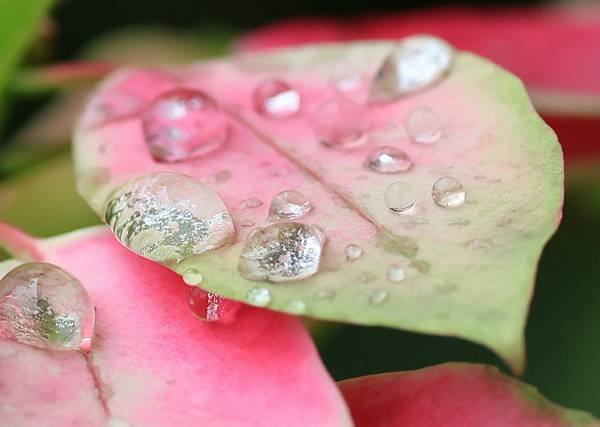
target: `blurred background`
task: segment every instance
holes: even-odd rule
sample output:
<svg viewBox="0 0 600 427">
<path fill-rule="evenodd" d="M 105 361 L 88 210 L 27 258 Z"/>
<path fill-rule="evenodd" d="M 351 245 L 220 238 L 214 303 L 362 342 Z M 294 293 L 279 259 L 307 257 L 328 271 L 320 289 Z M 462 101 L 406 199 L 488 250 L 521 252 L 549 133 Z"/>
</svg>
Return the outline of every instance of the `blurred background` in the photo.
<svg viewBox="0 0 600 427">
<path fill-rule="evenodd" d="M 540 114 L 557 131 L 566 155 L 567 188 L 564 221 L 544 252 L 527 330 L 528 365 L 523 379 L 560 404 L 590 411 L 600 418 L 600 2 L 468 1 L 348 1 L 336 3 L 313 0 L 298 2 L 266 0 L 257 3 L 237 1 L 201 2 L 192 0 L 60 1 L 51 6 L 49 1 L 0 0 L 0 221 L 8 221 L 35 235 L 50 236 L 99 222 L 75 192 L 70 161 L 69 147 L 71 126 L 91 86 L 111 68 L 122 63 L 155 64 L 187 61 L 243 50 L 310 41 L 384 37 L 393 38 L 415 31 L 430 32 L 447 38 L 457 46 L 489 57 L 524 78 Z M 413 334 L 389 329 L 318 323 L 311 326 L 323 358 L 336 380 L 373 373 L 413 369 L 452 360 L 490 363 L 507 370 L 489 350 L 461 340 Z"/>
</svg>

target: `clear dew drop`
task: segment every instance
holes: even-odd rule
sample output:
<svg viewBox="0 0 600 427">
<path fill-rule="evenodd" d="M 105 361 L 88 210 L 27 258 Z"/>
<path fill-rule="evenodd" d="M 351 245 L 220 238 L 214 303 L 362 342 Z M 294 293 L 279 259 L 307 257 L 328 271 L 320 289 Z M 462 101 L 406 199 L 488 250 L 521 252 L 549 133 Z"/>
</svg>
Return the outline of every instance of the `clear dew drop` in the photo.
<svg viewBox="0 0 600 427">
<path fill-rule="evenodd" d="M 357 103 L 347 98 L 337 98 L 325 102 L 316 109 L 311 119 L 311 123 L 315 136 L 321 143 L 327 147 L 344 149 L 355 147 L 363 144 L 367 141 L 366 132 L 367 126 L 366 119 L 366 115 L 363 107 Z"/>
<path fill-rule="evenodd" d="M 239 258 L 238 270 L 243 277 L 250 280 L 277 282 L 283 282 L 303 279 L 314 275 L 318 270 L 325 240 L 322 232 L 312 226 L 304 224 L 291 222 L 273 223 L 267 227 L 253 230 L 248 236 Z"/>
<path fill-rule="evenodd" d="M 405 271 L 400 265 L 394 264 L 389 267 L 389 268 L 386 276 L 388 281 L 392 282 L 393 283 L 398 283 L 402 282 L 405 278 Z"/>
<path fill-rule="evenodd" d="M 223 246 L 234 240 L 234 229 L 232 220 L 225 206 L 217 194 L 207 186 L 187 176 L 169 173 L 154 173 L 130 180 L 114 192 L 108 199 L 104 208 L 105 221 L 122 244 L 137 254 L 158 262 L 178 261 L 184 258 Z"/>
<path fill-rule="evenodd" d="M 327 289 L 322 289 L 317 291 L 313 294 L 313 298 L 318 301 L 330 300 L 334 298 L 335 296 L 335 291 Z"/>
<path fill-rule="evenodd" d="M 362 256 L 363 250 L 358 245 L 354 244 L 348 244 L 350 245 L 346 246 L 344 251 L 345 255 L 347 261 L 354 261 L 358 259 Z"/>
<path fill-rule="evenodd" d="M 416 196 L 412 187 L 406 182 L 399 181 L 391 184 L 386 188 L 384 195 L 384 200 L 387 207 L 394 212 L 403 212 L 408 210 L 413 207 L 416 201 Z"/>
<path fill-rule="evenodd" d="M 438 142 L 442 136 L 441 121 L 437 114 L 434 111 L 427 107 L 423 107 L 414 110 L 409 113 L 405 121 L 405 128 L 408 135 L 413 142 L 417 144 L 432 144 Z"/>
<path fill-rule="evenodd" d="M 382 304 L 386 301 L 388 297 L 388 293 L 386 291 L 382 290 L 375 290 L 370 294 L 369 299 L 369 303 L 374 306 L 377 306 Z"/>
<path fill-rule="evenodd" d="M 296 115 L 300 111 L 301 105 L 301 97 L 298 91 L 294 90 L 289 84 L 282 80 L 278 79 L 269 79 L 260 83 L 255 89 L 253 93 L 253 99 L 255 108 L 259 114 L 269 118 L 279 119 L 286 118 Z"/>
<path fill-rule="evenodd" d="M 306 216 L 313 208 L 312 204 L 303 193 L 295 190 L 286 190 L 279 193 L 272 199 L 268 216 L 269 221 L 297 219 Z"/>
<path fill-rule="evenodd" d="M 244 210 L 249 209 L 253 209 L 259 207 L 263 205 L 263 203 L 259 198 L 255 197 L 251 197 L 242 201 L 240 205 L 240 209 Z"/>
<path fill-rule="evenodd" d="M 198 269 L 194 268 L 189 268 L 184 271 L 182 276 L 185 283 L 190 286 L 197 286 L 201 284 L 203 280 L 203 276 L 202 274 Z"/>
<path fill-rule="evenodd" d="M 455 178 L 447 176 L 439 179 L 433 184 L 431 193 L 433 201 L 439 206 L 445 208 L 456 208 L 464 205 L 466 198 L 466 192 L 461 182 Z"/>
<path fill-rule="evenodd" d="M 371 101 L 387 101 L 416 92 L 439 81 L 448 73 L 452 63 L 453 57 L 452 47 L 443 40 L 431 36 L 419 35 L 405 38 L 398 43 L 394 49 L 385 59 L 371 83 L 369 97 Z"/>
<path fill-rule="evenodd" d="M 304 314 L 306 311 L 306 305 L 302 300 L 296 299 L 295 300 L 291 300 L 287 305 L 286 311 L 293 314 L 300 315 Z"/>
<path fill-rule="evenodd" d="M 408 171 L 413 167 L 413 163 L 407 154 L 403 151 L 394 147 L 388 146 L 374 148 L 368 155 L 364 165 L 368 169 L 374 172 L 384 174 L 395 174 Z"/>
<path fill-rule="evenodd" d="M 5 275 L 0 281 L 0 336 L 11 338 L 18 342 L 41 348 L 60 350 L 90 350 L 95 318 L 93 305 L 87 291 L 75 277 L 55 265 L 39 262 L 33 262 L 18 266 Z"/>
<path fill-rule="evenodd" d="M 266 307 L 271 303 L 272 299 L 271 294 L 269 290 L 265 288 L 256 287 L 249 290 L 246 295 L 246 300 L 248 304 L 259 307 Z"/>
<path fill-rule="evenodd" d="M 219 295 L 213 293 L 207 292 L 200 288 L 196 287 L 190 289 L 188 299 L 188 306 L 193 315 L 201 320 L 212 321 L 224 320 L 232 316 L 238 308 L 238 303 L 234 301 L 228 300 Z"/>
<path fill-rule="evenodd" d="M 154 159 L 161 162 L 177 162 L 200 156 L 216 149 L 226 141 L 228 133 L 228 120 L 211 97 L 204 93 L 196 90 L 181 88 L 163 94 L 153 101 L 145 110 L 142 116 L 142 128 L 145 141 Z"/>
</svg>

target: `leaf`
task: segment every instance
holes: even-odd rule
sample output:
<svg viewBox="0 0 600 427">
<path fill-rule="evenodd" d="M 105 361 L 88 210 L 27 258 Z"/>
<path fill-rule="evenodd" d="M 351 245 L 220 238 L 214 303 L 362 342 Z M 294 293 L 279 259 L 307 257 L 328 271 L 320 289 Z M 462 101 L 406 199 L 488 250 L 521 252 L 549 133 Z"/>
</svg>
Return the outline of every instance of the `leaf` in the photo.
<svg viewBox="0 0 600 427">
<path fill-rule="evenodd" d="M 211 427 L 232 426 L 349 426 L 351 422 L 339 393 L 321 363 L 310 339 L 299 320 L 293 317 L 246 306 L 241 307 L 232 323 L 216 324 L 197 320 L 186 307 L 189 288 L 179 276 L 154 263 L 135 256 L 120 246 L 105 228 L 93 228 L 37 242 L 45 260 L 65 269 L 77 277 L 89 291 L 96 309 L 96 331 L 91 353 L 45 351 L 0 338 L 0 379 L 3 408 L 3 425 L 43 425 L 49 427 L 80 424 L 92 427 L 111 425 L 195 425 Z M 31 240 L 4 228 L 0 231 L 0 240 L 9 239 L 12 246 L 28 246 Z M 0 264 L 0 272 L 5 272 L 16 264 L 10 261 Z"/>
<path fill-rule="evenodd" d="M 272 293 L 271 309 L 296 312 L 290 305 L 298 299 L 305 303 L 307 315 L 327 319 L 394 327 L 419 332 L 462 337 L 490 347 L 519 372 L 523 367 L 523 332 L 537 261 L 544 244 L 557 227 L 562 199 L 562 162 L 555 136 L 534 112 L 519 81 L 494 65 L 466 53 L 457 54 L 451 76 L 436 87 L 395 103 L 370 105 L 363 110 L 377 132 L 389 125 L 400 127 L 409 110 L 430 105 L 442 119 L 446 136 L 443 142 L 426 147 L 396 139 L 388 142 L 404 149 L 415 162 L 413 170 L 400 176 L 379 175 L 365 171 L 362 166 L 371 144 L 349 151 L 324 148 L 311 131 L 312 112 L 325 100 L 337 96 L 328 82 L 341 64 L 361 73 L 368 81 L 391 47 L 387 42 L 304 48 L 225 62 L 201 63 L 181 70 L 169 69 L 169 78 L 160 79 L 155 72 L 123 71 L 106 81 L 86 110 L 75 136 L 75 159 L 80 192 L 100 215 L 107 195 L 124 180 L 155 171 L 171 171 L 189 175 L 209 184 L 223 199 L 236 223 L 238 243 L 185 261 L 175 267 L 180 273 L 193 266 L 204 274 L 203 288 L 233 299 L 244 300 L 248 291 L 260 285 Z M 233 114 L 232 131 L 226 147 L 202 158 L 174 164 L 155 163 L 146 149 L 137 112 L 97 126 L 97 106 L 101 100 L 118 99 L 121 92 L 134 93 L 143 103 L 178 84 L 207 90 Z M 238 257 L 249 229 L 239 225 L 245 220 L 264 225 L 269 202 L 279 191 L 290 189 L 303 191 L 316 208 L 304 221 L 321 226 L 328 239 L 320 273 L 299 283 L 279 284 L 260 283 L 243 279 L 237 271 Z M 252 90 L 261 79 L 276 74 L 285 78 L 302 93 L 304 115 L 285 121 L 263 119 L 252 107 Z M 431 184 L 448 173 L 460 179 L 467 189 L 469 204 L 454 210 L 439 209 L 431 199 Z M 417 192 L 416 210 L 406 215 L 395 215 L 384 206 L 383 193 L 387 185 L 400 179 L 409 183 Z M 402 284 L 385 280 L 389 266 L 398 262 L 411 274 Z M 345 261 L 344 247 L 357 243 L 365 252 L 356 262 Z M 254 210 L 239 209 L 242 200 L 256 196 L 266 203 Z M 379 305 L 369 304 L 370 297 L 383 291 L 389 296 Z M 491 243 L 487 249 L 472 243 L 477 240 Z M 111 145 L 111 154 L 100 153 L 106 144 Z M 330 299 L 318 299 L 325 294 L 335 296 Z"/>
<path fill-rule="evenodd" d="M 502 374 L 495 368 L 483 365 L 454 363 L 449 363 L 414 371 L 382 374 L 363 377 L 340 382 L 339 386 L 350 408 L 357 427 L 410 426 L 448 427 L 493 426 L 513 426 L 544 427 L 599 425 L 590 415 L 578 411 L 565 409 L 548 401 L 534 388 Z"/>
</svg>

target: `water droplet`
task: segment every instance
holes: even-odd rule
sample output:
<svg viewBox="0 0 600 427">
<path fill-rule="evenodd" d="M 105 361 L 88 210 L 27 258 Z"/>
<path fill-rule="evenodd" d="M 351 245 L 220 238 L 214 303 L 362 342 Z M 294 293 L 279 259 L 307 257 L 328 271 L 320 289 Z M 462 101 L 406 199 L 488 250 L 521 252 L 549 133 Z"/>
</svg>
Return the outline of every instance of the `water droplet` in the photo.
<svg viewBox="0 0 600 427">
<path fill-rule="evenodd" d="M 193 315 L 202 320 L 211 321 L 223 320 L 233 315 L 237 310 L 239 304 L 234 301 L 228 300 L 219 295 L 205 291 L 199 287 L 195 287 L 190 290 L 188 298 L 188 305 Z"/>
<path fill-rule="evenodd" d="M 370 283 L 377 279 L 377 276 L 372 272 L 368 271 L 364 271 L 359 274 L 358 278 L 359 282 L 363 283 L 364 284 Z"/>
<path fill-rule="evenodd" d="M 197 269 L 195 268 L 189 268 L 184 271 L 182 276 L 184 281 L 187 285 L 193 286 L 197 286 L 201 284 L 203 280 L 203 276 L 201 272 Z"/>
<path fill-rule="evenodd" d="M 327 289 L 323 289 L 316 291 L 312 297 L 316 300 L 320 300 L 320 301 L 333 299 L 335 296 L 335 291 Z"/>
<path fill-rule="evenodd" d="M 22 264 L 9 272 L 0 280 L 0 336 L 9 337 L 18 342 L 41 348 L 71 350 L 89 350 L 94 328 L 94 309 L 87 291 L 75 277 L 55 265 L 39 262 Z"/>
<path fill-rule="evenodd" d="M 408 171 L 414 166 L 411 160 L 405 152 L 394 147 L 386 146 L 384 147 L 377 147 L 370 152 L 365 162 L 365 167 L 374 172 L 385 174 L 394 174 Z"/>
<path fill-rule="evenodd" d="M 465 242 L 465 246 L 470 249 L 473 250 L 487 250 L 492 248 L 493 244 L 491 240 L 487 239 L 475 239 Z"/>
<path fill-rule="evenodd" d="M 306 310 L 306 304 L 301 300 L 296 299 L 290 301 L 287 306 L 287 312 L 298 315 L 304 314 Z"/>
<path fill-rule="evenodd" d="M 438 206 L 446 208 L 454 208 L 464 205 L 466 198 L 466 192 L 461 182 L 452 177 L 447 176 L 439 179 L 432 185 L 432 197 L 434 201 Z"/>
<path fill-rule="evenodd" d="M 419 144 L 431 144 L 439 141 L 442 135 L 441 126 L 441 121 L 435 112 L 429 108 L 425 107 L 411 111 L 408 115 L 405 121 L 405 126 L 407 133 L 413 142 Z"/>
<path fill-rule="evenodd" d="M 255 229 L 249 235 L 240 255 L 238 266 L 238 270 L 243 277 L 250 280 L 262 280 L 274 282 L 281 282 L 304 279 L 315 274 L 319 267 L 322 250 L 325 243 L 325 239 L 322 233 L 314 227 L 305 224 L 289 222 L 290 223 L 275 223 L 261 229 Z"/>
<path fill-rule="evenodd" d="M 251 305 L 261 307 L 266 307 L 271 303 L 272 299 L 271 294 L 269 290 L 265 288 L 256 287 L 249 290 L 246 295 L 246 301 Z"/>
<path fill-rule="evenodd" d="M 399 181 L 391 184 L 386 188 L 384 195 L 384 200 L 387 207 L 394 212 L 403 212 L 413 207 L 416 201 L 416 196 L 412 187 L 406 182 Z"/>
<path fill-rule="evenodd" d="M 362 106 L 348 99 L 334 99 L 324 103 L 318 107 L 312 116 L 311 123 L 315 135 L 321 143 L 329 147 L 345 149 L 354 147 L 363 144 L 366 140 L 366 115 Z"/>
<path fill-rule="evenodd" d="M 154 173 L 131 180 L 118 189 L 109 197 L 104 209 L 105 220 L 119 241 L 129 249 L 145 257 L 158 262 L 176 261 L 220 247 L 234 240 L 234 229 L 232 220 L 225 206 L 217 194 L 207 186 L 187 176 L 168 173 Z"/>
<path fill-rule="evenodd" d="M 146 144 L 155 160 L 166 162 L 177 162 L 205 154 L 217 148 L 226 141 L 228 132 L 228 122 L 226 117 L 220 110 L 215 101 L 206 94 L 202 92 L 190 89 L 177 89 L 165 93 L 152 102 L 142 115 L 142 127 Z"/>
<path fill-rule="evenodd" d="M 361 248 L 355 244 L 351 244 L 347 246 L 346 247 L 344 251 L 346 258 L 348 261 L 352 261 L 356 260 L 361 257 L 363 252 Z"/>
<path fill-rule="evenodd" d="M 386 58 L 378 71 L 371 84 L 369 97 L 373 101 L 388 101 L 403 95 L 407 95 L 420 90 L 438 81 L 447 74 L 451 66 L 453 57 L 453 50 L 445 41 L 431 36 L 418 35 L 405 38 L 399 42 L 392 52 Z"/>
<path fill-rule="evenodd" d="M 377 290 L 372 292 L 369 298 L 369 303 L 372 305 L 376 306 L 380 305 L 386 301 L 388 297 L 388 293 L 386 291 L 382 290 Z"/>
<path fill-rule="evenodd" d="M 301 99 L 300 94 L 287 83 L 282 80 L 276 79 L 269 79 L 259 84 L 255 89 L 253 95 L 254 104 L 257 111 L 264 116 L 277 119 L 290 117 L 296 114 L 300 111 L 301 103 Z"/>
<path fill-rule="evenodd" d="M 388 281 L 395 283 L 398 283 L 403 281 L 405 277 L 405 272 L 403 268 L 399 265 L 398 264 L 394 264 L 392 265 L 391 265 L 387 272 L 387 277 Z"/>
<path fill-rule="evenodd" d="M 242 201 L 240 205 L 240 209 L 244 210 L 247 209 L 253 209 L 259 207 L 263 205 L 263 203 L 259 198 L 255 197 L 251 197 Z"/>
<path fill-rule="evenodd" d="M 243 227 L 251 227 L 255 225 L 256 224 L 252 221 L 248 220 L 243 220 L 245 221 L 241 221 L 240 224 Z"/>
<path fill-rule="evenodd" d="M 290 219 L 297 219 L 306 216 L 313 208 L 312 204 L 303 193 L 295 190 L 285 190 L 276 195 L 271 202 L 268 217 L 269 220 Z"/>
<path fill-rule="evenodd" d="M 331 83 L 336 90 L 341 93 L 345 94 L 349 94 L 354 93 L 359 91 L 363 85 L 363 78 L 360 74 L 352 72 L 346 68 L 340 68 L 335 70 L 334 74 L 331 79 Z"/>
</svg>

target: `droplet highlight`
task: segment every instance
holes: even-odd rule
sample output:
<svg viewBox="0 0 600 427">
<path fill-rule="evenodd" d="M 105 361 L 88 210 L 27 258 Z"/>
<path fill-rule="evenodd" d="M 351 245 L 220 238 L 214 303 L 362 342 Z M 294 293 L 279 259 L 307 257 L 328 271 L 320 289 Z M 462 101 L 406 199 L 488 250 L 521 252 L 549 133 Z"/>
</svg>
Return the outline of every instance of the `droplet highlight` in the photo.
<svg viewBox="0 0 600 427">
<path fill-rule="evenodd" d="M 114 192 L 107 200 L 104 210 L 105 221 L 122 244 L 137 254 L 158 262 L 178 261 L 184 258 L 226 245 L 234 240 L 234 229 L 232 220 L 224 204 L 217 194 L 209 187 L 187 176 L 169 173 L 153 173 L 129 181 Z"/>
<path fill-rule="evenodd" d="M 412 187 L 408 183 L 401 181 L 390 184 L 386 189 L 384 195 L 384 200 L 387 207 L 394 212 L 404 212 L 413 207 L 416 201 L 416 196 Z"/>
<path fill-rule="evenodd" d="M 200 156 L 216 149 L 226 141 L 228 134 L 228 120 L 218 107 L 216 102 L 206 93 L 190 89 L 180 88 L 163 94 L 153 101 L 144 111 L 142 117 L 142 128 L 145 141 L 153 158 L 161 162 L 177 162 Z"/>
<path fill-rule="evenodd" d="M 439 206 L 445 208 L 456 208 L 464 205 L 466 198 L 466 192 L 461 182 L 455 178 L 447 176 L 439 179 L 433 184 L 431 193 L 433 201 Z"/>
<path fill-rule="evenodd" d="M 279 220 L 286 220 L 302 218 L 308 214 L 313 208 L 312 204 L 303 193 L 295 190 L 286 190 L 279 193 L 272 199 L 269 211 L 268 218 L 270 221 Z"/>
<path fill-rule="evenodd" d="M 246 300 L 248 304 L 259 307 L 266 307 L 271 303 L 272 299 L 269 289 L 256 287 L 249 290 L 246 295 Z"/>
<path fill-rule="evenodd" d="M 441 121 L 437 114 L 429 108 L 423 107 L 414 110 L 409 113 L 405 121 L 405 128 L 407 133 L 412 141 L 417 144 L 432 144 L 438 142 L 442 136 Z"/>
<path fill-rule="evenodd" d="M 389 267 L 389 268 L 386 276 L 388 281 L 392 282 L 393 283 L 398 283 L 402 282 L 405 278 L 405 271 L 400 265 L 394 264 Z"/>
<path fill-rule="evenodd" d="M 382 174 L 395 174 L 409 171 L 414 166 L 408 155 L 403 151 L 394 147 L 388 146 L 383 147 L 378 147 L 374 149 L 369 153 L 365 162 L 364 166 L 371 171 Z"/>
<path fill-rule="evenodd" d="M 324 145 L 331 148 L 348 149 L 364 144 L 366 141 L 366 132 L 367 126 L 365 110 L 361 105 L 347 98 L 340 98 L 327 101 L 317 108 L 311 118 L 311 124 L 316 138 Z"/>
<path fill-rule="evenodd" d="M 18 266 L 5 275 L 0 281 L 0 336 L 11 338 L 18 342 L 45 349 L 62 350 L 90 350 L 95 318 L 94 309 L 89 294 L 77 278 L 55 265 L 41 262 L 33 262 Z"/>
<path fill-rule="evenodd" d="M 345 247 L 344 253 L 347 261 L 354 261 L 358 259 L 362 256 L 363 252 L 362 248 L 355 244 L 349 244 L 349 245 Z"/>
<path fill-rule="evenodd" d="M 304 279 L 315 274 L 318 270 L 325 241 L 324 235 L 319 230 L 312 226 L 305 224 L 290 222 L 272 224 L 266 227 L 253 230 L 248 236 L 238 262 L 238 270 L 243 277 L 250 280 L 277 282 L 284 282 Z"/>
<path fill-rule="evenodd" d="M 266 117 L 276 119 L 281 119 L 291 117 L 295 115 L 300 111 L 301 105 L 301 98 L 299 92 L 293 89 L 289 84 L 282 80 L 278 79 L 270 79 L 262 82 L 254 89 L 253 96 L 254 106 L 258 113 Z"/>
</svg>

